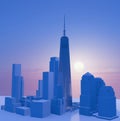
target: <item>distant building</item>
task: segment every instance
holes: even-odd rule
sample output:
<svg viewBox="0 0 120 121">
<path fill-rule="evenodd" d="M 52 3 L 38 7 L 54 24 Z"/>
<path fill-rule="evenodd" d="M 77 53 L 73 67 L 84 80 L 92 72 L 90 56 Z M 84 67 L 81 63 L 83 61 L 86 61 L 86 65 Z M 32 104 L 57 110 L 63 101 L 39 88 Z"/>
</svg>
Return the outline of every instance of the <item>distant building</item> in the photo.
<svg viewBox="0 0 120 121">
<path fill-rule="evenodd" d="M 43 99 L 48 100 L 49 100 L 53 99 L 53 94 L 54 80 L 54 73 L 52 72 L 43 72 Z"/>
<path fill-rule="evenodd" d="M 38 90 L 36 90 L 36 96 L 42 98 L 43 96 L 43 80 L 38 80 Z"/>
<path fill-rule="evenodd" d="M 53 89 L 54 93 L 54 97 L 57 97 L 57 90 L 58 80 L 59 66 L 59 58 L 57 57 L 51 57 L 50 59 L 49 66 L 49 70 L 50 72 L 54 72 L 54 91 Z"/>
<path fill-rule="evenodd" d="M 100 78 L 96 78 L 91 74 L 88 72 L 82 76 L 81 84 L 81 88 L 80 103 L 79 113 L 83 115 L 91 116 L 92 115 L 96 117 L 104 119 L 111 120 L 115 118 L 117 118 L 116 113 L 116 99 L 114 91 L 112 87 L 110 86 L 105 86 L 105 85 L 104 81 Z"/>
<path fill-rule="evenodd" d="M 5 100 L 5 106 L 4 107 L 6 108 L 3 108 L 7 111 L 12 112 L 16 112 L 16 108 L 21 106 L 21 102 L 20 102 L 24 94 L 23 95 L 24 91 L 24 81 L 22 76 L 21 75 L 21 64 L 13 64 L 12 67 L 12 91 L 11 89 L 12 93 L 12 97 L 6 97 Z"/>
<path fill-rule="evenodd" d="M 67 36 L 66 37 L 65 24 L 65 20 L 64 22 L 64 30 L 63 37 L 62 35 L 60 42 L 61 40 L 60 45 L 60 49 L 59 64 L 59 78 L 63 79 L 61 80 L 59 79 L 60 82 L 59 83 L 61 86 L 62 91 L 62 95 L 65 99 L 65 108 L 66 110 L 71 107 L 72 107 L 72 96 L 71 81 L 71 74 L 70 63 L 70 59 L 69 44 L 69 40 Z"/>
<path fill-rule="evenodd" d="M 96 109 L 98 112 L 98 98 L 101 87 L 105 86 L 105 84 L 104 80 L 98 77 L 96 77 L 95 80 L 97 85 L 96 86 L 96 90 L 97 102 Z"/>
<path fill-rule="evenodd" d="M 21 104 L 15 100 L 17 99 L 13 97 L 5 97 L 5 109 L 6 111 L 15 113 L 16 112 L 16 108 L 21 106 Z"/>
<path fill-rule="evenodd" d="M 34 100 L 31 102 L 30 111 L 32 113 L 30 113 L 32 117 L 42 118 L 46 117 L 50 115 L 50 101 L 49 100 L 45 100 L 41 99 L 43 100 Z"/>
<path fill-rule="evenodd" d="M 97 107 L 96 108 L 97 104 L 97 97 L 96 93 L 97 95 L 96 91 L 97 89 L 96 87 L 97 85 L 93 75 L 90 73 L 88 72 L 82 76 L 81 85 L 81 89 L 80 104 L 80 114 L 87 115 L 91 115 L 95 112 Z"/>
<path fill-rule="evenodd" d="M 16 98 L 16 100 L 20 100 L 23 96 L 24 94 L 24 81 L 22 76 L 21 75 L 21 64 L 13 64 L 12 67 L 12 97 Z"/>
<path fill-rule="evenodd" d="M 65 103 L 64 98 L 62 99 L 63 98 L 58 99 L 60 98 L 56 98 L 52 100 L 51 103 L 51 113 L 59 115 L 61 115 L 65 113 Z"/>
<path fill-rule="evenodd" d="M 98 98 L 98 115 L 99 117 L 103 117 L 107 119 L 111 119 L 116 117 L 116 99 L 114 91 L 112 87 L 110 86 L 103 86 L 100 90 Z"/>
</svg>

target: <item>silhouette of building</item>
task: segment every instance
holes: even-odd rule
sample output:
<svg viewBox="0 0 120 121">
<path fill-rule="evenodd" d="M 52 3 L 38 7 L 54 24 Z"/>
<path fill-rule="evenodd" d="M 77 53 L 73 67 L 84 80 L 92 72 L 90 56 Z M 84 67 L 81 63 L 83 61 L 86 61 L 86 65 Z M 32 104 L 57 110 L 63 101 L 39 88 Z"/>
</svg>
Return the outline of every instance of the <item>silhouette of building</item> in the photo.
<svg viewBox="0 0 120 121">
<path fill-rule="evenodd" d="M 103 81 L 104 80 L 98 77 L 96 77 L 95 80 L 97 85 L 96 86 L 96 90 L 97 102 L 97 107 L 96 108 L 98 112 L 98 100 L 99 92 L 101 88 L 101 87 L 105 86 L 105 82 Z"/>
<path fill-rule="evenodd" d="M 116 113 L 116 99 L 115 94 L 113 88 L 109 86 L 105 86 L 105 85 L 104 81 L 100 78 L 96 78 L 91 74 L 88 72 L 82 76 L 81 85 L 81 89 L 80 104 L 79 113 L 83 115 L 91 116 L 92 115 L 99 118 L 111 120 L 112 119 L 117 118 Z"/>
<path fill-rule="evenodd" d="M 51 113 L 59 115 L 61 115 L 65 113 L 65 102 L 64 98 L 54 98 L 51 102 Z"/>
<path fill-rule="evenodd" d="M 96 87 L 97 85 L 93 75 L 90 73 L 88 72 L 82 76 L 81 85 L 81 89 L 80 104 L 80 114 L 87 115 L 89 115 L 87 116 L 94 114 L 92 113 L 96 112 L 97 108 L 96 110 L 97 102 L 97 97 L 96 93 L 97 95 L 96 91 L 97 89 Z"/>
<path fill-rule="evenodd" d="M 114 91 L 112 87 L 110 86 L 103 86 L 100 90 L 98 98 L 98 116 L 100 117 L 104 117 L 106 119 L 112 119 L 116 118 L 116 99 Z"/>
<path fill-rule="evenodd" d="M 43 80 L 38 80 L 38 90 L 36 90 L 36 96 L 42 98 L 43 96 Z"/>
<path fill-rule="evenodd" d="M 49 100 L 53 99 L 53 94 L 54 80 L 54 73 L 52 72 L 43 72 L 43 99 L 48 100 Z"/>
<path fill-rule="evenodd" d="M 69 44 L 69 40 L 67 36 L 66 37 L 65 24 L 65 17 L 64 20 L 64 30 L 62 38 L 61 36 L 60 45 L 60 49 L 59 64 L 59 85 L 61 85 L 62 93 L 62 95 L 65 99 L 65 109 L 67 109 L 71 107 L 72 105 L 72 94 L 71 90 L 72 92 L 71 87 L 71 76 L 70 63 L 70 59 Z"/>
<path fill-rule="evenodd" d="M 57 90 L 58 80 L 59 66 L 59 58 L 57 57 L 51 57 L 50 59 L 49 66 L 49 70 L 50 72 L 54 72 L 54 91 L 53 89 L 54 93 L 54 97 L 57 97 Z"/>
<path fill-rule="evenodd" d="M 24 90 L 24 81 L 22 76 L 21 75 L 21 64 L 13 64 L 12 67 L 12 98 L 13 96 L 16 100 L 20 100 L 23 96 Z"/>
<path fill-rule="evenodd" d="M 49 100 L 45 100 L 41 99 L 43 100 L 32 100 L 30 108 L 31 116 L 33 117 L 42 118 L 46 117 L 50 115 L 50 101 Z"/>
<path fill-rule="evenodd" d="M 29 107 L 25 107 L 21 106 L 22 107 L 16 107 L 16 114 L 22 115 L 25 116 L 30 115 L 30 108 Z"/>
<path fill-rule="evenodd" d="M 12 97 L 5 97 L 5 110 L 9 112 L 14 112 L 12 113 L 16 112 L 16 108 L 21 106 L 20 102 L 17 101 L 16 98 Z"/>
<path fill-rule="evenodd" d="M 12 67 L 12 88 L 11 93 L 12 97 L 5 97 L 5 104 L 4 109 L 7 111 L 12 112 L 16 112 L 16 108 L 21 106 L 21 102 L 20 101 L 23 96 L 24 88 L 24 84 L 23 77 L 21 75 L 21 64 L 13 64 Z"/>
</svg>

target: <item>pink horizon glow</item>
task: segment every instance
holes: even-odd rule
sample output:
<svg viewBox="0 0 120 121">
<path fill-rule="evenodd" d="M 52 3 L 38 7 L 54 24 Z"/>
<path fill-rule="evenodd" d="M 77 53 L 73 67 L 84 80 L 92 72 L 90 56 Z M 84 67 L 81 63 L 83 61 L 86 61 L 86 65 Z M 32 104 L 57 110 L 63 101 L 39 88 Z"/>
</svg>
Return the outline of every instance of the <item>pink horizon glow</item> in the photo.
<svg viewBox="0 0 120 121">
<path fill-rule="evenodd" d="M 39 71 L 23 71 L 23 74 L 22 74 L 24 78 L 24 94 L 27 95 L 35 95 L 36 91 L 38 87 L 38 80 L 41 80 L 42 78 L 42 74 L 41 70 L 37 70 Z M 105 81 L 106 85 L 111 86 L 113 87 L 117 98 L 120 98 L 120 91 L 119 87 L 120 77 L 120 72 L 104 72 L 102 73 L 99 72 L 95 73 L 91 73 L 96 77 L 100 77 Z M 0 86 L 0 95 L 10 95 L 11 93 L 11 72 L 0 72 L 0 78 L 3 80 L 0 80 L 1 85 Z M 81 74 L 77 74 L 79 75 L 77 76 L 72 75 L 72 94 L 74 98 L 79 98 L 80 94 L 80 81 L 82 76 Z"/>
</svg>

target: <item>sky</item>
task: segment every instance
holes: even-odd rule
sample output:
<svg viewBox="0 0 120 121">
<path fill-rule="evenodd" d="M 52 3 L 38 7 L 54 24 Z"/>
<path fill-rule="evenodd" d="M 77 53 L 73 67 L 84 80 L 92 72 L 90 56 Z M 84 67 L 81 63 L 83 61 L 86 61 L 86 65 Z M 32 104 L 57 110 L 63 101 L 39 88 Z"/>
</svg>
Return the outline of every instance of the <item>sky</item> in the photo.
<svg viewBox="0 0 120 121">
<path fill-rule="evenodd" d="M 17 63 L 22 64 L 22 75 L 24 76 L 25 86 L 25 95 L 35 95 L 35 91 L 37 88 L 37 81 L 42 79 L 42 72 L 49 70 L 49 63 L 50 57 L 59 56 L 60 39 L 63 34 L 63 22 L 64 14 L 66 17 L 66 34 L 69 38 L 70 49 L 72 84 L 72 92 L 74 97 L 79 97 L 80 93 L 80 81 L 83 74 L 87 72 L 91 72 L 96 77 L 101 77 L 105 81 L 107 85 L 111 85 L 114 89 L 118 99 L 120 96 L 120 91 L 119 87 L 120 81 L 120 35 L 119 37 L 120 29 L 120 0 L 16 0 L 1 0 L 0 3 L 0 95 L 10 95 L 11 89 L 11 78 L 12 64 Z M 76 63 L 81 63 L 76 65 L 79 67 L 76 70 L 75 66 Z M 78 66 L 81 64 L 83 66 Z"/>
</svg>

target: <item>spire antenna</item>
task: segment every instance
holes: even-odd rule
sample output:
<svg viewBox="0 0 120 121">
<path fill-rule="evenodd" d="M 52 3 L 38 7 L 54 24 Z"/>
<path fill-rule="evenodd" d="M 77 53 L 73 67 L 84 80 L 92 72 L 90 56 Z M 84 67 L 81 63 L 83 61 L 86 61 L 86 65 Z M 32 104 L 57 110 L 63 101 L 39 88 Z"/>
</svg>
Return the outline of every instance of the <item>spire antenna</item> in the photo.
<svg viewBox="0 0 120 121">
<path fill-rule="evenodd" d="M 66 26 L 65 15 L 64 16 L 64 28 L 63 35 L 66 36 Z"/>
</svg>

